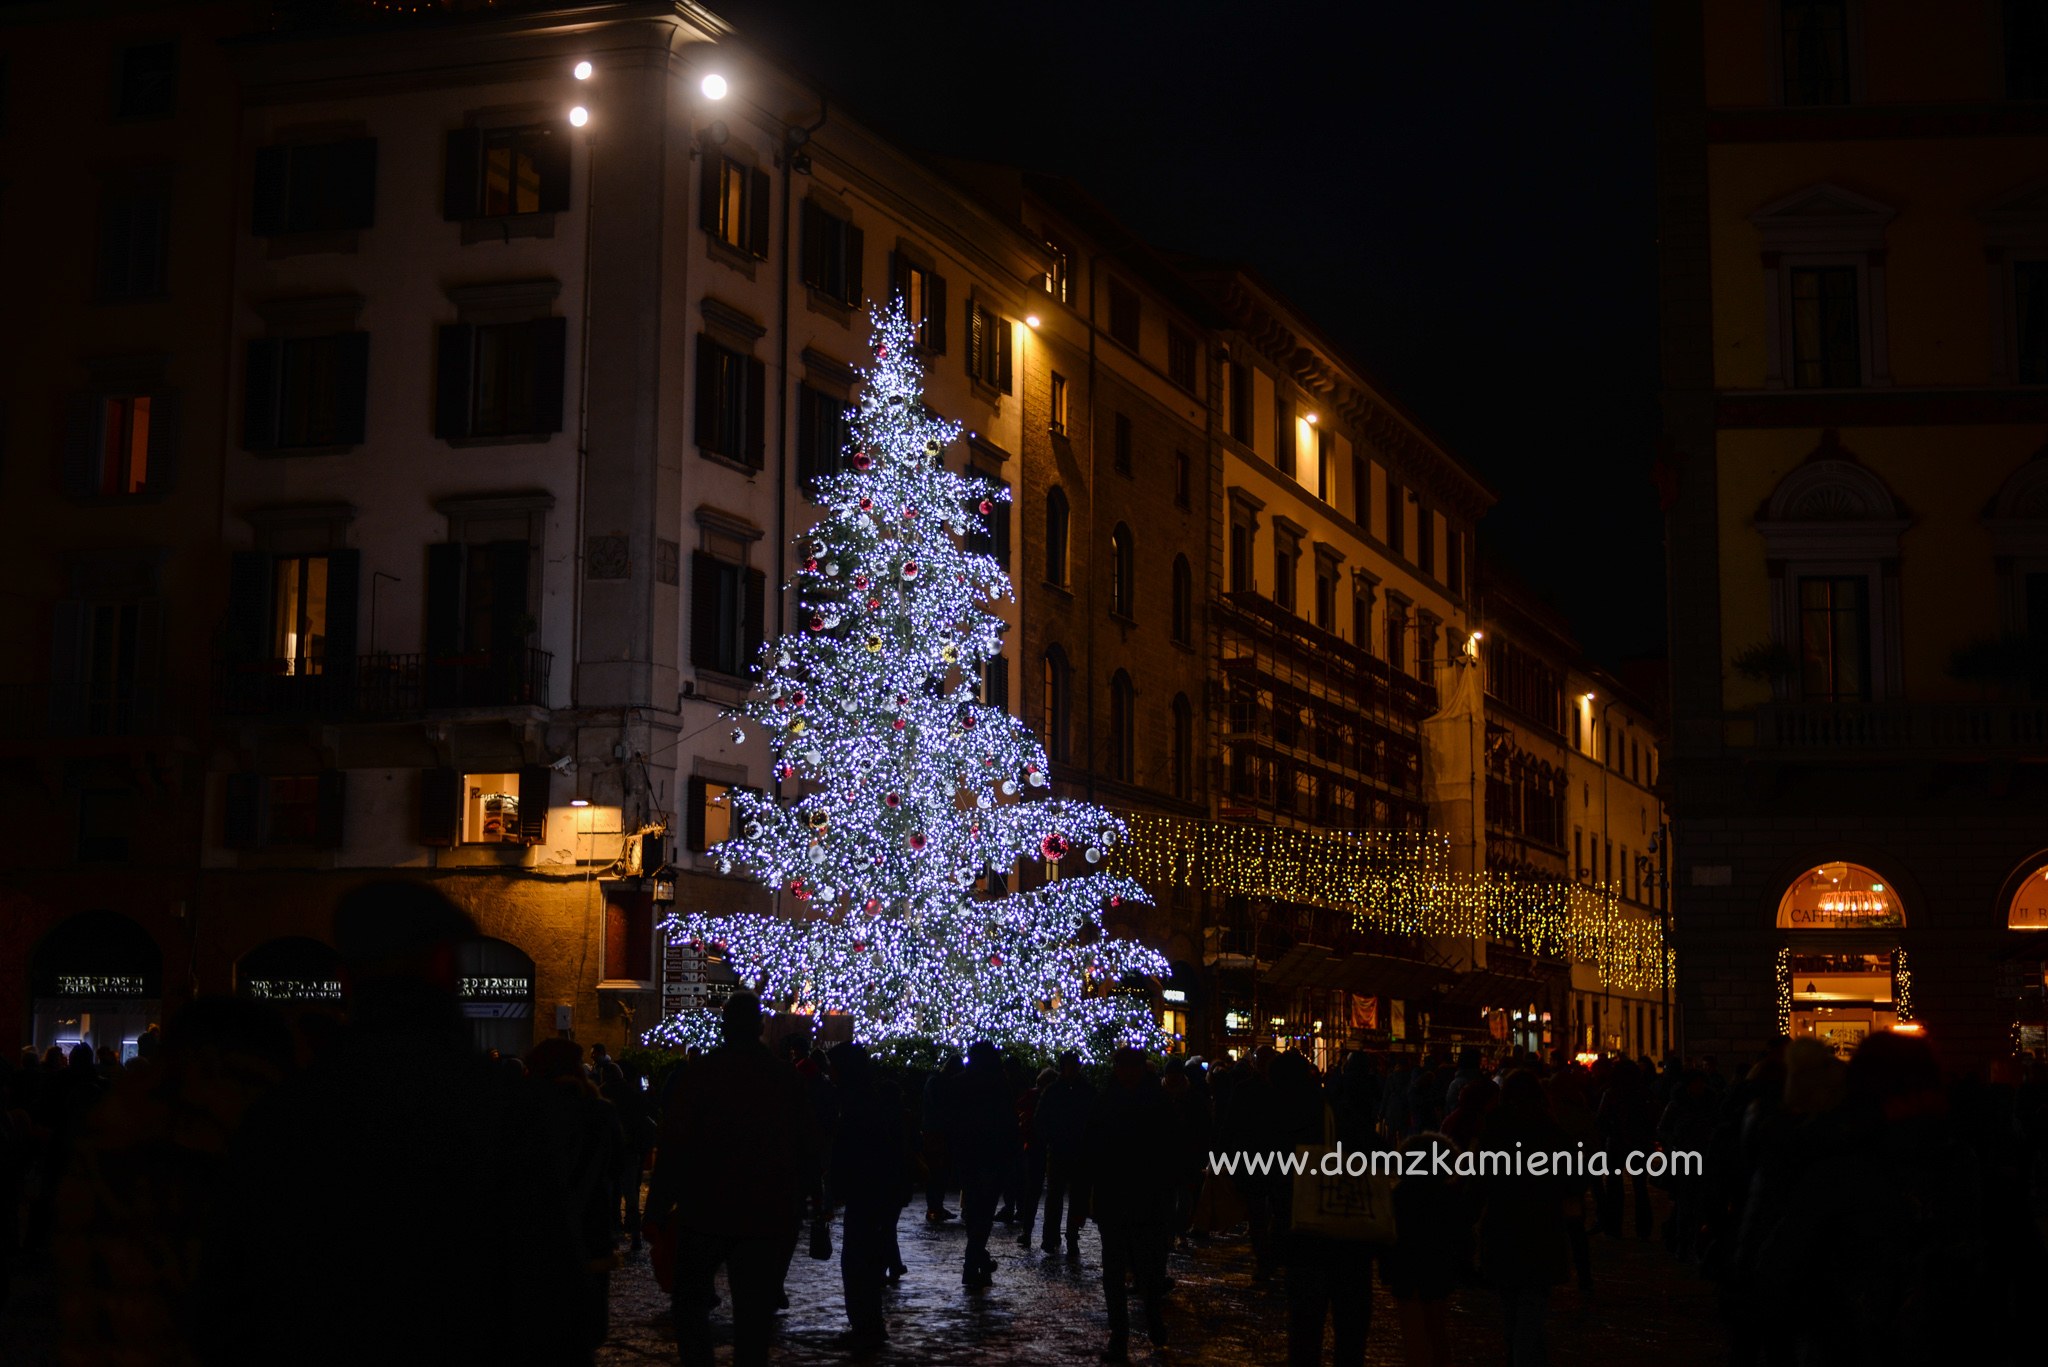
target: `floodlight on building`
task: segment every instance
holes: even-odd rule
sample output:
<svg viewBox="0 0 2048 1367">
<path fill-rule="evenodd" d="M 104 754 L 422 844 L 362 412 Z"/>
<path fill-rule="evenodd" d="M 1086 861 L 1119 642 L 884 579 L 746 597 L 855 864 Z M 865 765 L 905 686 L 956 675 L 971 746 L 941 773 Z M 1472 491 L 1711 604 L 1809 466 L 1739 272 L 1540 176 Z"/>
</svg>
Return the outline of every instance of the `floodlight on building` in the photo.
<svg viewBox="0 0 2048 1367">
<path fill-rule="evenodd" d="M 576 80 L 583 81 L 590 79 L 594 69 L 591 62 L 587 60 L 582 60 L 577 62 L 573 68 L 573 74 Z"/>
<path fill-rule="evenodd" d="M 1027 326 L 1033 329 L 1037 329 L 1040 325 L 1041 321 L 1039 316 L 1035 314 L 1027 314 L 1024 320 Z"/>
<path fill-rule="evenodd" d="M 578 105 L 569 110 L 569 122 L 576 127 L 584 127 L 589 122 L 589 113 L 586 107 Z"/>
<path fill-rule="evenodd" d="M 703 77 L 699 88 L 705 98 L 715 101 L 725 98 L 729 89 L 726 79 L 718 73 L 710 73 Z"/>
<path fill-rule="evenodd" d="M 1314 412 L 1310 412 L 1305 415 L 1305 420 L 1309 425 L 1313 426 L 1318 423 L 1318 415 Z"/>
<path fill-rule="evenodd" d="M 591 804 L 588 798 L 579 796 L 571 799 L 570 804 L 571 808 L 588 808 Z"/>
</svg>

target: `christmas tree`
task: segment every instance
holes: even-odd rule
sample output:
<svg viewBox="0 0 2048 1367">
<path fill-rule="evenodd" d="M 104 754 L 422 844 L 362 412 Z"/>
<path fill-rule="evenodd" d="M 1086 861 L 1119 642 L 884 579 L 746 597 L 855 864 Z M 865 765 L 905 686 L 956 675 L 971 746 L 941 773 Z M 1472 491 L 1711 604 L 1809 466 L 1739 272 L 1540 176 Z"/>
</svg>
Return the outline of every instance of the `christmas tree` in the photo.
<svg viewBox="0 0 2048 1367">
<path fill-rule="evenodd" d="M 982 699 L 986 663 L 1000 652 L 1006 623 L 986 605 L 1011 593 L 1003 565 L 975 549 L 1008 492 L 943 467 L 961 428 L 924 410 L 914 332 L 898 299 L 873 319 L 872 356 L 841 471 L 820 481 L 821 520 L 798 541 L 796 631 L 766 645 L 736 735 L 764 734 L 781 796 L 733 791 L 732 836 L 714 849 L 722 873 L 741 869 L 782 893 L 784 915 L 679 915 L 663 924 L 672 944 L 722 948 L 729 965 L 769 1003 L 815 1014 L 846 1012 L 856 1039 L 884 1048 L 922 1041 L 957 1047 L 985 1037 L 1005 1046 L 1101 1054 L 1118 1044 L 1157 1045 L 1161 1039 L 1146 996 L 1115 990 L 1129 975 L 1164 975 L 1166 961 L 1139 943 L 1106 932 L 1105 910 L 1147 898 L 1137 883 L 1106 872 L 1107 853 L 1125 827 L 1107 810 L 1051 797 L 1047 753 L 1024 724 Z M 674 1044 L 716 1036 L 704 1013 L 683 1013 L 651 1031 L 648 1042 Z M 1028 892 L 1008 890 L 1018 860 L 1041 861 L 1047 879 Z"/>
</svg>

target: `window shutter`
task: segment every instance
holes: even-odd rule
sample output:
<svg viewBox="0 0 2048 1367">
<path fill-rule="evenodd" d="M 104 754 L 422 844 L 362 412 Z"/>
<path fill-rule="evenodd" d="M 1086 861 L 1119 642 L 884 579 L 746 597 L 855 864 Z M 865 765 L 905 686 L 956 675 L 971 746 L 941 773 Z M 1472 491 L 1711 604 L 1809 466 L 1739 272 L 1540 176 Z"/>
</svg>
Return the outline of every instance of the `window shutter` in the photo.
<svg viewBox="0 0 2048 1367">
<path fill-rule="evenodd" d="M 857 306 L 863 299 L 863 285 L 864 235 L 861 229 L 849 222 L 844 225 L 843 240 L 844 261 L 843 268 L 845 287 L 844 303 Z"/>
<path fill-rule="evenodd" d="M 346 770 L 322 770 L 317 777 L 314 845 L 326 849 L 339 849 L 344 841 L 347 777 Z"/>
<path fill-rule="evenodd" d="M 703 668 L 717 668 L 721 662 L 716 630 L 719 608 L 722 563 L 710 554 L 701 550 L 692 553 L 690 644 L 692 665 Z"/>
<path fill-rule="evenodd" d="M 445 440 L 468 436 L 474 327 L 466 324 L 446 324 L 439 327 L 438 339 L 437 394 L 434 435 Z"/>
<path fill-rule="evenodd" d="M 990 537 L 993 555 L 1007 573 L 1010 567 L 1011 545 L 1011 518 L 1012 504 L 1006 501 L 992 501 L 992 510 L 989 515 Z"/>
<path fill-rule="evenodd" d="M 1009 710 L 1009 675 L 1007 658 L 995 655 L 987 661 L 985 669 L 984 702 L 988 705 L 1005 711 Z"/>
<path fill-rule="evenodd" d="M 687 779 L 686 834 L 687 847 L 694 852 L 703 852 L 706 846 L 705 815 L 706 781 L 703 777 L 693 775 Z"/>
<path fill-rule="evenodd" d="M 546 819 L 551 797 L 552 770 L 547 766 L 523 766 L 519 772 L 519 833 L 521 844 L 540 845 L 545 839 Z"/>
<path fill-rule="evenodd" d="M 714 238 L 719 235 L 719 216 L 721 207 L 722 187 L 723 154 L 707 148 L 700 153 L 700 227 Z"/>
<path fill-rule="evenodd" d="M 748 189 L 745 204 L 749 252 L 756 258 L 766 260 L 769 250 L 772 195 L 769 177 L 765 171 L 755 168 L 749 170 Z"/>
<path fill-rule="evenodd" d="M 222 844 L 229 849 L 254 849 L 262 844 L 264 817 L 264 783 L 261 775 L 250 772 L 233 772 L 226 776 L 222 832 Z"/>
<path fill-rule="evenodd" d="M 947 301 L 944 277 L 928 275 L 927 298 L 926 347 L 931 356 L 945 354 Z"/>
<path fill-rule="evenodd" d="M 323 676 L 344 679 L 352 677 L 358 653 L 359 587 L 361 553 L 354 549 L 337 549 L 327 553 L 326 633 L 322 649 Z"/>
<path fill-rule="evenodd" d="M 563 212 L 569 210 L 571 199 L 572 142 L 566 124 L 551 126 L 546 137 L 539 139 L 535 154 L 538 183 L 538 211 L 545 213 Z"/>
<path fill-rule="evenodd" d="M 337 414 L 336 435 L 339 444 L 360 445 L 366 438 L 367 378 L 369 335 L 366 331 L 344 333 L 334 339 L 337 394 Z"/>
<path fill-rule="evenodd" d="M 743 458 L 756 470 L 765 469 L 765 366 L 758 358 L 747 357 L 745 361 L 745 374 L 747 413 L 746 446 Z"/>
<path fill-rule="evenodd" d="M 765 574 L 762 570 L 748 569 L 744 571 L 744 625 L 743 654 L 734 672 L 744 674 L 758 655 L 764 638 L 765 594 Z"/>
<path fill-rule="evenodd" d="M 99 490 L 100 457 L 99 428 L 103 397 L 92 394 L 81 394 L 72 397 L 68 402 L 62 465 L 62 480 L 64 491 L 74 497 L 91 497 Z"/>
<path fill-rule="evenodd" d="M 444 178 L 443 218 L 452 222 L 473 219 L 480 215 L 480 189 L 482 150 L 482 135 L 478 129 L 458 129 L 447 133 Z"/>
<path fill-rule="evenodd" d="M 243 448 L 252 451 L 274 450 L 277 443 L 278 407 L 282 342 L 273 338 L 256 338 L 248 343 L 245 382 Z"/>
<path fill-rule="evenodd" d="M 992 315 L 997 351 L 997 372 L 996 387 L 1005 394 L 1011 393 L 1013 384 L 1012 359 L 1012 336 L 1015 328 L 1008 320 Z"/>
<path fill-rule="evenodd" d="M 252 198 L 251 232 L 254 236 L 265 237 L 280 234 L 286 230 L 286 205 L 289 179 L 290 147 L 263 147 L 256 152 Z"/>
<path fill-rule="evenodd" d="M 985 380 L 984 353 L 986 342 L 984 331 L 984 312 L 971 300 L 967 304 L 966 319 L 968 336 L 966 357 L 968 373 L 972 379 Z"/>
<path fill-rule="evenodd" d="M 425 647 L 430 657 L 446 657 L 460 654 L 463 648 L 462 585 L 466 547 L 461 543 L 431 543 L 427 548 L 427 589 Z"/>
<path fill-rule="evenodd" d="M 1296 473 L 1297 453 L 1297 442 L 1293 418 L 1293 402 L 1291 397 L 1277 392 L 1276 385 L 1275 408 L 1275 465 L 1282 473 L 1291 477 Z"/>
<path fill-rule="evenodd" d="M 696 442 L 703 448 L 717 450 L 719 446 L 719 420 L 720 406 L 718 402 L 720 348 L 707 337 L 700 334 L 698 341 L 696 376 Z"/>
<path fill-rule="evenodd" d="M 462 777 L 457 770 L 445 768 L 421 770 L 419 792 L 420 800 L 417 829 L 418 843 L 429 846 L 452 847 L 458 843 Z"/>
<path fill-rule="evenodd" d="M 147 450 L 147 466 L 144 489 L 147 494 L 158 495 L 167 493 L 175 487 L 178 466 L 180 427 L 180 396 L 177 392 L 158 391 L 150 396 L 151 401 Z"/>
<path fill-rule="evenodd" d="M 545 434 L 563 431 L 566 378 L 566 317 L 551 317 L 534 321 L 535 357 L 533 372 L 536 389 L 534 407 L 537 429 Z"/>
<path fill-rule="evenodd" d="M 797 403 L 797 430 L 796 475 L 800 487 L 808 495 L 815 496 L 816 484 L 821 475 L 820 444 L 823 439 L 821 431 L 820 396 L 806 384 L 799 382 Z"/>
<path fill-rule="evenodd" d="M 800 263 L 801 278 L 807 286 L 818 287 L 823 283 L 823 214 L 814 203 L 806 201 L 802 208 Z"/>
<path fill-rule="evenodd" d="M 273 574 L 273 559 L 268 553 L 257 551 L 235 551 L 231 556 L 224 644 L 229 660 L 243 663 L 267 660 L 273 655 L 269 613 Z"/>
<path fill-rule="evenodd" d="M 370 228 L 374 224 L 377 145 L 375 137 L 345 141 L 337 150 L 334 169 L 339 179 L 338 187 L 342 221 L 337 227 L 359 230 Z"/>
</svg>

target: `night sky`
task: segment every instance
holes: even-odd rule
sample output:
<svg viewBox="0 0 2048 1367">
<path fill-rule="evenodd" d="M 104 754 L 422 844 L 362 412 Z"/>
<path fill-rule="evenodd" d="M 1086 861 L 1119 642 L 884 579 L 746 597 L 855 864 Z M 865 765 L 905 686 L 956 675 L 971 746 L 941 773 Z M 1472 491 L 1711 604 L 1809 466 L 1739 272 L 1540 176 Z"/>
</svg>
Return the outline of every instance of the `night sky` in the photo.
<svg viewBox="0 0 2048 1367">
<path fill-rule="evenodd" d="M 1663 535 L 1649 473 L 1656 425 L 1655 261 L 1649 7 L 1591 0 L 1304 3 L 1134 0 L 710 0 L 753 43 L 814 78 L 864 119 L 909 146 L 1071 175 L 1133 229 L 1164 248 L 1244 261 L 1269 278 L 1501 495 L 1481 526 L 1481 543 L 1568 615 L 1587 650 L 1604 663 L 1663 651 Z"/>
</svg>

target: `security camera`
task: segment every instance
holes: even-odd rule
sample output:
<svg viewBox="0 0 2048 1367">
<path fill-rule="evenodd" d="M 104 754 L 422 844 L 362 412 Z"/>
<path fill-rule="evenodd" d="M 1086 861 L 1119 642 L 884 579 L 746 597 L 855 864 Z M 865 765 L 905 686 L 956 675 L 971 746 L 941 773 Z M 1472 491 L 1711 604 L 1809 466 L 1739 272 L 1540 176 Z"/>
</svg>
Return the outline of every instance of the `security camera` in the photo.
<svg viewBox="0 0 2048 1367">
<path fill-rule="evenodd" d="M 561 774 L 570 774 L 575 772 L 576 765 L 573 755 L 565 754 L 552 762 L 549 767 L 555 772 Z"/>
</svg>

